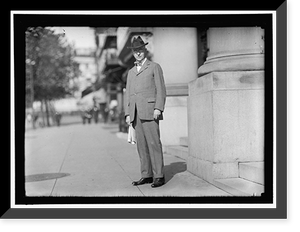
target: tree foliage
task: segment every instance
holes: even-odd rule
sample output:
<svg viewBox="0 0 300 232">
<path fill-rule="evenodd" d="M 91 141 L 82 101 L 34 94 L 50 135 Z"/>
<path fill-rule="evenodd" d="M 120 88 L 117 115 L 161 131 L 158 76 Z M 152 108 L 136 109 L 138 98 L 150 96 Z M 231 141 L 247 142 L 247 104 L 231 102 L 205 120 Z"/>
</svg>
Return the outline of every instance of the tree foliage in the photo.
<svg viewBox="0 0 300 232">
<path fill-rule="evenodd" d="M 58 99 L 71 95 L 77 88 L 74 84 L 72 85 L 74 78 L 79 77 L 79 64 L 74 61 L 74 49 L 67 43 L 62 35 L 53 33 L 55 32 L 48 28 L 38 27 L 33 28 L 27 28 L 25 35 L 26 35 L 26 95 L 27 103 L 31 92 L 32 79 L 33 80 L 34 92 L 34 101 L 46 101 Z"/>
</svg>

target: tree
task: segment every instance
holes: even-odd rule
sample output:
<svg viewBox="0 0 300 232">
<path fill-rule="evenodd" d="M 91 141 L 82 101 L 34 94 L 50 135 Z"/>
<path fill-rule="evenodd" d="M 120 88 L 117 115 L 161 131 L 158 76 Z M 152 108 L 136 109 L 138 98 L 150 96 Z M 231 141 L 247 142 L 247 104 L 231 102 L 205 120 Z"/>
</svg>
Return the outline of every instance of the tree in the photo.
<svg viewBox="0 0 300 232">
<path fill-rule="evenodd" d="M 74 79 L 80 75 L 79 64 L 74 59 L 75 52 L 71 45 L 65 42 L 63 35 L 55 34 L 54 31 L 48 28 L 38 27 L 27 28 L 25 35 L 26 35 L 26 104 L 32 104 L 30 96 L 33 95 L 34 101 L 39 101 L 44 102 L 46 107 L 47 121 L 49 127 L 49 114 L 47 106 L 49 101 L 66 97 L 72 95 L 78 86 L 71 84 Z"/>
</svg>

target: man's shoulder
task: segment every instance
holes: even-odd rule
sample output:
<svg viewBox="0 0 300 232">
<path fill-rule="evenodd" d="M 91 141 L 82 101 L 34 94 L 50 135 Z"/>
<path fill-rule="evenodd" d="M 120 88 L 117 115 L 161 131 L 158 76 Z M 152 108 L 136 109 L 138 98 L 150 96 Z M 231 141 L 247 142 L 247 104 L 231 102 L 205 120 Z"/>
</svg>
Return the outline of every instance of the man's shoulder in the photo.
<svg viewBox="0 0 300 232">
<path fill-rule="evenodd" d="M 159 66 L 159 67 L 161 66 L 157 63 L 153 61 L 149 60 L 147 60 L 149 66 L 155 67 Z"/>
<path fill-rule="evenodd" d="M 134 65 L 132 68 L 130 68 L 128 72 L 132 72 L 135 67 Z"/>
<path fill-rule="evenodd" d="M 148 59 L 146 61 L 146 65 L 148 65 L 148 66 L 153 68 L 159 66 L 157 67 L 162 67 L 157 63 Z M 133 67 L 129 69 L 128 73 L 129 72 L 135 72 L 135 68 L 136 68 L 134 64 Z"/>
</svg>

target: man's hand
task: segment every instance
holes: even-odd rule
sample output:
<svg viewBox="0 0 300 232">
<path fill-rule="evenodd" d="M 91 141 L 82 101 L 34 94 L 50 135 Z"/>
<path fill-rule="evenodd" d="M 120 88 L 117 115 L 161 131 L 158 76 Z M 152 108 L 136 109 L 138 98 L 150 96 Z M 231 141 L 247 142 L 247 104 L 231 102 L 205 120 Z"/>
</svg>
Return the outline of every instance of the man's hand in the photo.
<svg viewBox="0 0 300 232">
<path fill-rule="evenodd" d="M 126 119 L 126 122 L 129 126 L 130 124 L 130 117 L 131 116 L 127 115 L 125 121 Z"/>
<path fill-rule="evenodd" d="M 161 114 L 161 111 L 156 109 L 154 111 L 154 115 L 153 116 L 156 121 Z"/>
</svg>

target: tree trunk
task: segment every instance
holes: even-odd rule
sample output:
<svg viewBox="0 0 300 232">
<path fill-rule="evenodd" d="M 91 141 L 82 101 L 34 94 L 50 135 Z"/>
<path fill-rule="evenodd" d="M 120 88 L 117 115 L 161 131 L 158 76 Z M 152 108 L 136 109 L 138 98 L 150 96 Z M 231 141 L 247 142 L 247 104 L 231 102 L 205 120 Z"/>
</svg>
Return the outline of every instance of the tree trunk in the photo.
<svg viewBox="0 0 300 232">
<path fill-rule="evenodd" d="M 45 120 L 45 114 L 44 107 L 44 103 L 45 102 L 41 101 L 41 114 L 43 122 L 43 125 L 46 125 Z"/>
<path fill-rule="evenodd" d="M 46 118 L 47 126 L 50 127 L 49 116 L 49 109 L 48 102 L 49 101 L 45 100 L 46 115 Z"/>
</svg>

